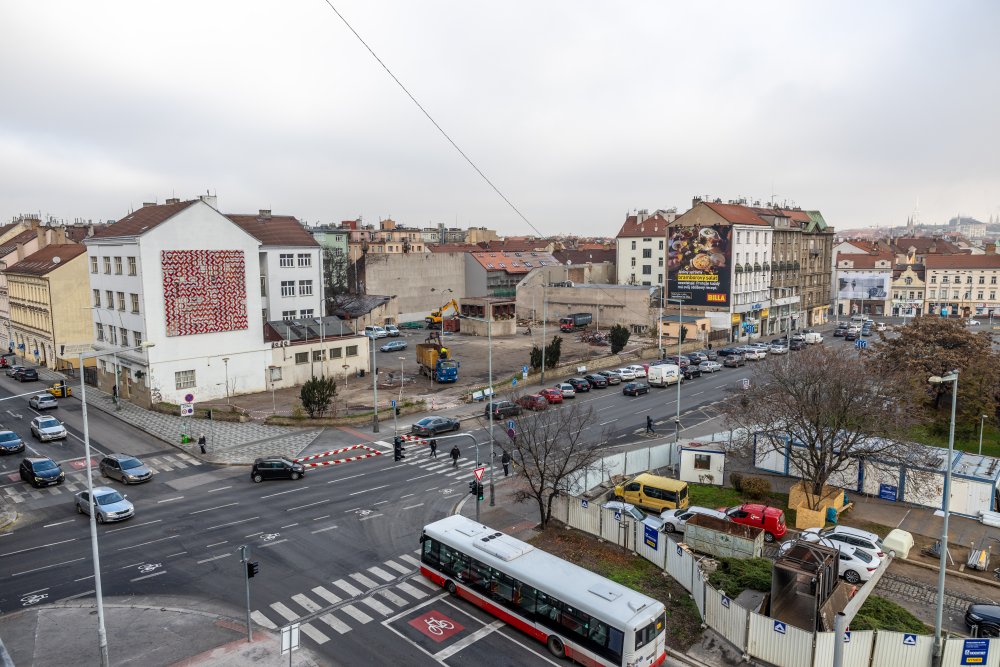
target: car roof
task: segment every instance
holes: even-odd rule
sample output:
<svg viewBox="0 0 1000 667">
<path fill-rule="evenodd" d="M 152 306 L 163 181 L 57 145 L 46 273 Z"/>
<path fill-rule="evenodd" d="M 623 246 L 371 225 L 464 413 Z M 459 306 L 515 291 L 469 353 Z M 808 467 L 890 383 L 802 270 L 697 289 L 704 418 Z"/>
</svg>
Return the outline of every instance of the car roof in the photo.
<svg viewBox="0 0 1000 667">
<path fill-rule="evenodd" d="M 841 534 L 850 535 L 867 539 L 873 541 L 879 541 L 880 539 L 876 533 L 848 526 L 838 525 L 820 532 L 823 535 L 832 534 Z"/>
<path fill-rule="evenodd" d="M 100 493 L 111 492 L 117 492 L 117 490 L 112 487 L 106 486 L 96 486 L 92 488 L 95 495 Z M 86 492 L 85 488 L 82 492 Z"/>
<path fill-rule="evenodd" d="M 117 460 L 126 459 L 137 459 L 137 457 L 133 455 L 124 453 L 112 453 L 104 457 L 107 459 L 113 459 Z"/>
<path fill-rule="evenodd" d="M 23 460 L 32 463 L 36 463 L 40 462 L 49 461 L 55 463 L 51 458 L 45 457 L 28 457 Z"/>
</svg>

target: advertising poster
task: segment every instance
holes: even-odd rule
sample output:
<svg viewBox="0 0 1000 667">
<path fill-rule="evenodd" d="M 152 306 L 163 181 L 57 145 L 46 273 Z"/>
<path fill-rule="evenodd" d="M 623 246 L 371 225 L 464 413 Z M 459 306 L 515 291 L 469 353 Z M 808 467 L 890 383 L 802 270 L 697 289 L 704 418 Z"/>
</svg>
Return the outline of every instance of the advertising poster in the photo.
<svg viewBox="0 0 1000 667">
<path fill-rule="evenodd" d="M 673 227 L 669 236 L 667 286 L 670 299 L 684 299 L 685 305 L 729 307 L 730 302 L 729 296 L 731 264 L 731 227 L 719 225 L 699 227 Z"/>
<path fill-rule="evenodd" d="M 859 299 L 884 300 L 888 297 L 890 278 L 890 273 L 862 272 L 855 272 L 838 278 L 838 298 L 843 299 Z"/>
</svg>

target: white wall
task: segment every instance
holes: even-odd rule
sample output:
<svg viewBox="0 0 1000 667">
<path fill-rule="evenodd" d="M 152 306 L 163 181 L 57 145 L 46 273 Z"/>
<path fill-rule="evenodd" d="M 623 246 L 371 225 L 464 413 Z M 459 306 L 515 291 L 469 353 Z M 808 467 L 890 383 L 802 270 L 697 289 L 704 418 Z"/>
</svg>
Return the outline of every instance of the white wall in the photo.
<svg viewBox="0 0 1000 667">
<path fill-rule="evenodd" d="M 298 386 L 315 376 L 333 377 L 338 382 L 338 393 L 343 391 L 345 387 L 371 385 L 371 378 L 367 374 L 365 378 L 357 378 L 358 370 L 369 370 L 371 345 L 370 340 L 364 336 L 346 336 L 342 338 L 328 338 L 322 342 L 318 341 L 304 344 L 283 346 L 279 344 L 272 344 L 271 355 L 271 364 L 281 368 L 281 379 L 274 382 L 274 389 Z M 325 350 L 326 362 L 313 361 L 313 351 Z M 296 359 L 296 353 L 307 353 L 309 361 L 305 363 L 299 363 Z M 347 357 L 347 348 L 357 346 L 357 353 Z M 333 357 L 331 350 L 340 349 L 341 357 Z M 268 376 L 268 389 L 272 388 Z"/>
<path fill-rule="evenodd" d="M 320 284 L 322 279 L 321 258 L 321 248 L 317 247 L 269 246 L 260 250 L 260 269 L 265 277 L 267 293 L 266 303 L 268 312 L 267 321 L 281 320 L 283 311 L 295 311 L 297 319 L 302 310 L 312 310 L 315 317 L 321 316 Z M 281 294 L 281 281 L 293 281 L 295 285 L 295 296 L 285 297 Z M 299 282 L 303 280 L 312 280 L 312 296 L 299 296 Z M 293 254 L 293 267 L 280 267 L 280 254 Z M 298 267 L 298 258 L 299 254 L 309 254 L 311 266 L 307 267 Z"/>
</svg>

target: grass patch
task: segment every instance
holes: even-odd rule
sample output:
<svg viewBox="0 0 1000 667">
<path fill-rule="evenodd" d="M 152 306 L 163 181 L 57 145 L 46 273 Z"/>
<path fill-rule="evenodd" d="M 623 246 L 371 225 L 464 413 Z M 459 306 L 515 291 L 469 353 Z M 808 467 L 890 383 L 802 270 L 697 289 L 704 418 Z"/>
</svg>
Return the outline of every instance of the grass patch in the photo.
<svg viewBox="0 0 1000 667">
<path fill-rule="evenodd" d="M 925 634 L 929 634 L 932 630 L 908 611 L 894 602 L 872 594 L 864 603 L 850 624 L 851 630 L 881 630 Z"/>
<path fill-rule="evenodd" d="M 667 645 L 682 651 L 700 641 L 702 634 L 701 619 L 693 599 L 682 586 L 650 562 L 613 544 L 598 541 L 596 537 L 575 530 L 571 531 L 553 525 L 530 540 L 533 545 L 547 552 L 571 562 L 664 603 L 667 617 Z"/>
<path fill-rule="evenodd" d="M 741 559 L 728 557 L 721 559 L 718 569 L 710 575 L 709 582 L 715 589 L 724 591 L 729 598 L 735 598 L 746 589 L 763 592 L 771 592 L 772 570 L 773 563 L 769 560 L 764 558 Z"/>
<path fill-rule="evenodd" d="M 748 502 L 760 502 L 787 510 L 788 494 L 773 492 L 763 501 L 755 501 L 745 498 L 742 494 L 731 488 L 700 484 L 689 483 L 689 498 L 690 504 L 709 508 L 728 507 Z"/>
<path fill-rule="evenodd" d="M 929 428 L 925 425 L 918 425 L 908 429 L 907 436 L 911 439 L 920 443 L 944 448 L 948 446 L 948 432 L 939 433 Z M 984 429 L 982 443 L 982 453 L 987 456 L 1000 457 L 1000 430 L 993 424 L 986 422 Z M 966 452 L 979 453 L 979 431 L 977 423 L 972 431 L 956 432 L 955 441 L 955 449 Z"/>
</svg>

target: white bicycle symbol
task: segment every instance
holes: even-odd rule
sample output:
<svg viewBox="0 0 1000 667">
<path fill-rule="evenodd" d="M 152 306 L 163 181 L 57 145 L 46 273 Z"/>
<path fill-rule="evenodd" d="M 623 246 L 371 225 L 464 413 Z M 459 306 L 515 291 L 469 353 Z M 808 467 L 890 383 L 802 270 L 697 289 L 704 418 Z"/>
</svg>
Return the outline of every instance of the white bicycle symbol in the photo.
<svg viewBox="0 0 1000 667">
<path fill-rule="evenodd" d="M 360 516 L 366 516 L 372 513 L 372 510 L 366 509 L 360 509 L 355 512 Z"/>
<path fill-rule="evenodd" d="M 48 594 L 38 594 L 28 595 L 21 598 L 21 602 L 23 603 L 23 606 L 29 606 L 37 603 L 47 598 L 48 598 Z"/>
<path fill-rule="evenodd" d="M 139 572 L 144 573 L 148 573 L 152 572 L 161 567 L 162 567 L 162 563 L 145 563 L 138 567 Z"/>
<path fill-rule="evenodd" d="M 449 488 L 446 487 L 440 491 L 443 495 L 450 495 L 455 492 L 454 491 L 453 489 Z"/>
<path fill-rule="evenodd" d="M 280 533 L 272 533 L 268 534 L 264 534 L 260 536 L 263 541 L 272 541 L 279 537 Z"/>
<path fill-rule="evenodd" d="M 430 617 L 424 620 L 428 627 L 428 631 L 432 634 L 439 636 L 443 634 L 445 630 L 450 630 L 454 629 L 454 625 L 450 621 L 444 620 L 440 620 Z"/>
</svg>

